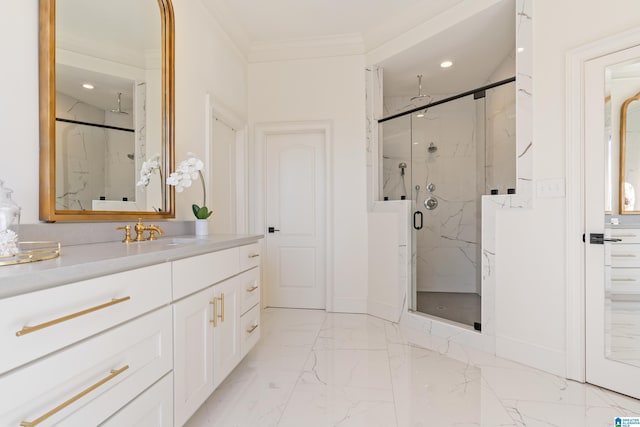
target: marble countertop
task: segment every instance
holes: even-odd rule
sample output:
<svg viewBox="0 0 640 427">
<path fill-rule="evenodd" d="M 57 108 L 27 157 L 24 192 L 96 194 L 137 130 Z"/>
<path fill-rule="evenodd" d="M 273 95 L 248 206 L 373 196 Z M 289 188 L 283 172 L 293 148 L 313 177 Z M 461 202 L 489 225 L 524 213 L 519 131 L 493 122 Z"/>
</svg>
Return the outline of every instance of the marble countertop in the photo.
<svg viewBox="0 0 640 427">
<path fill-rule="evenodd" d="M 261 239 L 264 235 L 214 235 L 203 237 L 196 237 L 192 235 L 161 238 L 156 241 L 150 241 L 129 243 L 115 242 L 63 246 L 59 257 L 55 259 L 11 266 L 0 266 L 0 299 L 49 288 L 69 283 L 184 258 L 253 243 Z"/>
</svg>

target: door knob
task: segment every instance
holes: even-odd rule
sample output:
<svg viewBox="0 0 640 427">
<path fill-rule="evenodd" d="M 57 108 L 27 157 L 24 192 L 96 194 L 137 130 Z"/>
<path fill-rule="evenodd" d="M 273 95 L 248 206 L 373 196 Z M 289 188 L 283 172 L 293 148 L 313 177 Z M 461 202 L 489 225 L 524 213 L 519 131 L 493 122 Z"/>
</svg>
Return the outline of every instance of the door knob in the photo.
<svg viewBox="0 0 640 427">
<path fill-rule="evenodd" d="M 590 236 L 590 243 L 593 244 L 604 244 L 604 242 L 621 242 L 622 240 L 623 239 L 615 238 L 604 238 L 604 235 L 600 233 L 591 233 Z"/>
</svg>

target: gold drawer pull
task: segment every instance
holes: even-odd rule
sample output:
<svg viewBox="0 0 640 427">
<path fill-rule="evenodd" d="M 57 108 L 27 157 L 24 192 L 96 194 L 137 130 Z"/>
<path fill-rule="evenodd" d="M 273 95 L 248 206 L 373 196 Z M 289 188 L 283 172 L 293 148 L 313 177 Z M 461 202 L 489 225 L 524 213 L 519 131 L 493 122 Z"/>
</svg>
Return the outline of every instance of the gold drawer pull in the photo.
<svg viewBox="0 0 640 427">
<path fill-rule="evenodd" d="M 209 303 L 213 305 L 213 320 L 209 321 L 214 324 L 212 325 L 217 328 L 217 316 L 218 318 L 217 311 L 217 297 L 214 297 L 212 301 Z"/>
<path fill-rule="evenodd" d="M 611 281 L 614 282 L 636 282 L 637 280 L 638 279 L 626 278 L 612 278 Z"/>
<path fill-rule="evenodd" d="M 254 330 L 258 328 L 258 324 L 256 324 L 254 325 L 245 331 L 249 334 L 251 334 Z"/>
<path fill-rule="evenodd" d="M 611 254 L 611 257 L 618 258 L 633 258 L 637 257 L 637 255 L 631 254 Z"/>
<path fill-rule="evenodd" d="M 107 303 L 102 304 L 76 313 L 65 316 L 38 325 L 32 326 L 24 326 L 22 330 L 16 332 L 16 336 L 20 337 L 21 336 L 40 330 L 66 321 L 91 313 L 129 300 L 132 298 L 130 296 L 126 296 L 126 297 L 115 299 Z"/>
<path fill-rule="evenodd" d="M 255 286 L 255 285 L 247 289 L 245 290 L 250 293 L 253 292 L 258 289 L 258 286 Z"/>
<path fill-rule="evenodd" d="M 249 258 L 255 258 L 260 256 L 260 254 L 259 253 L 256 253 L 248 255 Z"/>
<path fill-rule="evenodd" d="M 221 313 L 219 316 L 219 317 L 223 323 L 224 321 L 224 311 L 225 305 L 224 298 L 224 294 L 223 292 L 219 298 L 218 298 L 221 302 Z"/>
<path fill-rule="evenodd" d="M 21 422 L 19 426 L 26 427 L 32 427 L 36 426 L 83 397 L 127 370 L 130 366 L 126 365 L 118 370 L 111 370 L 109 375 L 81 392 L 35 420 L 30 422 L 26 421 Z"/>
</svg>

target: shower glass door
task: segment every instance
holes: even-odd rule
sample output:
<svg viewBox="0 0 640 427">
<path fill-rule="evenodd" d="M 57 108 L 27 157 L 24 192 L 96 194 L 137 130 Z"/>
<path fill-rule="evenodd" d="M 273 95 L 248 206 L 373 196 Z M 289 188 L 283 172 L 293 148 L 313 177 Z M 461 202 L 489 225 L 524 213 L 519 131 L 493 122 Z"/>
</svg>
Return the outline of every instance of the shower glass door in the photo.
<svg viewBox="0 0 640 427">
<path fill-rule="evenodd" d="M 420 110 L 380 121 L 379 137 L 382 142 L 381 177 L 382 196 L 387 200 L 411 199 L 413 216 L 412 243 L 412 261 L 413 271 L 411 295 L 408 306 L 411 310 L 481 329 L 481 204 L 483 194 L 515 194 L 515 83 L 511 82 L 492 87 L 480 89 L 469 95 L 436 102 Z"/>
<path fill-rule="evenodd" d="M 481 197 L 485 188 L 485 165 L 484 98 L 470 95 L 411 114 L 411 146 L 412 198 L 415 203 L 415 208 L 423 217 L 423 228 L 413 231 L 416 248 L 415 307 L 417 311 L 471 326 L 480 323 L 480 229 Z"/>
</svg>

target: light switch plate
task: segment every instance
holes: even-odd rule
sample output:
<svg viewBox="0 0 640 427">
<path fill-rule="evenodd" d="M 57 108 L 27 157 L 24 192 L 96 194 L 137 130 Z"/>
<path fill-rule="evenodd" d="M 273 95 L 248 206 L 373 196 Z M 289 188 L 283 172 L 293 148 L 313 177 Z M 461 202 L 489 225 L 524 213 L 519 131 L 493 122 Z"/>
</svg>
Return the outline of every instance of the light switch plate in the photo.
<svg viewBox="0 0 640 427">
<path fill-rule="evenodd" d="M 553 179 L 547 179 L 537 180 L 536 185 L 536 191 L 537 197 L 544 198 L 552 198 L 565 197 L 565 182 L 564 178 L 555 178 Z"/>
</svg>

